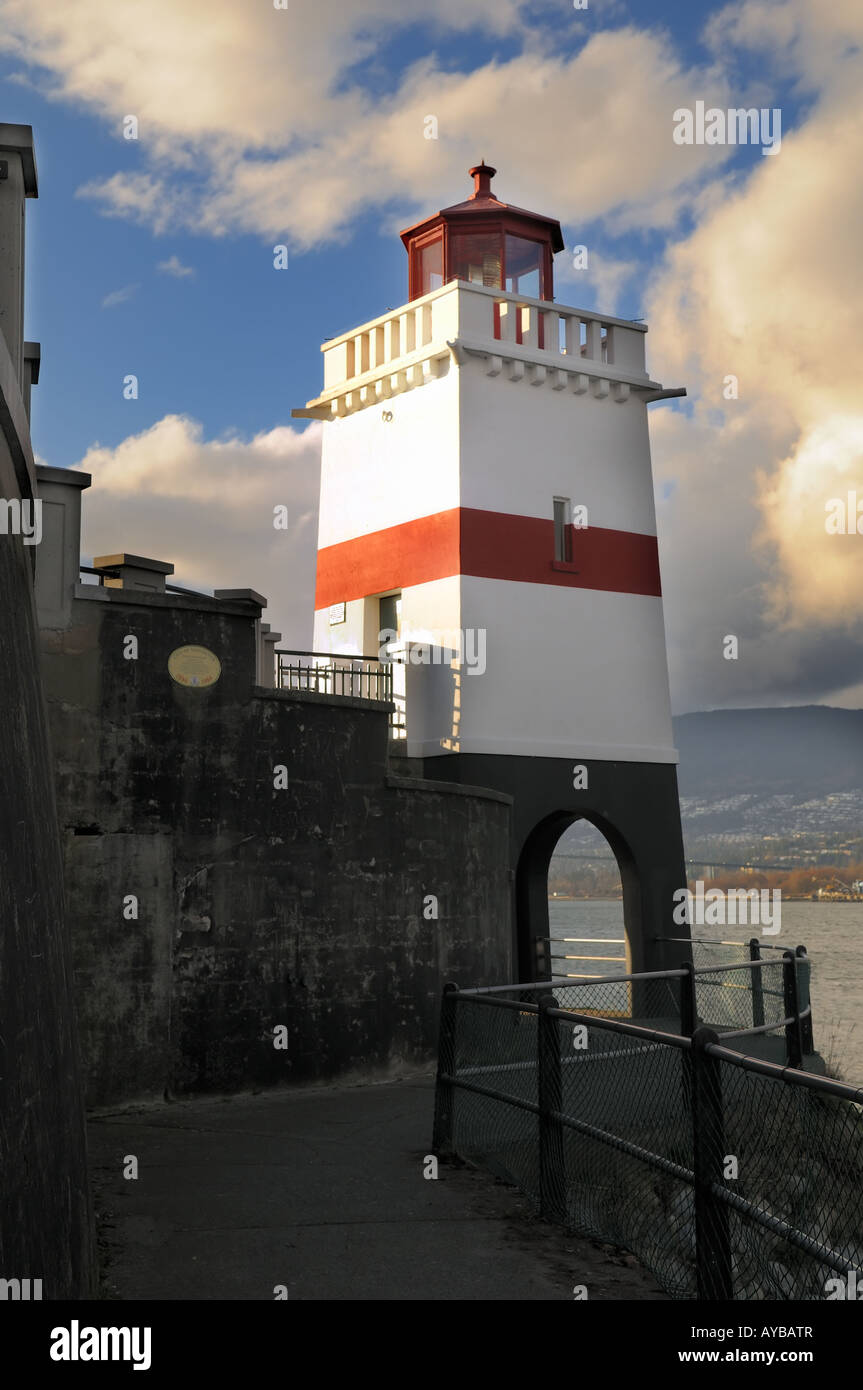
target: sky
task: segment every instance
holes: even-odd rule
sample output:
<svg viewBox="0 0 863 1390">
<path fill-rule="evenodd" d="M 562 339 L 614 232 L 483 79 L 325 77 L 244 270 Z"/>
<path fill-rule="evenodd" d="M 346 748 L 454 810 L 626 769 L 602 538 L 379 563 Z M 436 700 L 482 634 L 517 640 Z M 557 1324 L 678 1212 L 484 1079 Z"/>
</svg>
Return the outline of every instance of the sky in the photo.
<svg viewBox="0 0 863 1390">
<path fill-rule="evenodd" d="M 269 598 L 268 618 L 289 646 L 310 647 L 321 425 L 290 418 L 323 385 L 319 343 L 406 301 L 408 268 L 397 230 L 471 192 L 467 169 L 483 157 L 497 167 L 497 196 L 561 219 L 567 249 L 555 259 L 556 298 L 568 305 L 648 321 L 648 366 L 652 379 L 687 388 L 686 400 L 649 407 L 673 709 L 806 703 L 863 706 L 863 533 L 832 534 L 825 522 L 832 499 L 863 495 L 863 363 L 861 241 L 863 218 L 863 9 L 858 0 L 744 0 L 740 3 L 520 0 L 189 0 L 0 0 L 0 120 L 33 125 L 41 192 L 28 206 L 27 338 L 42 342 L 42 375 L 33 400 L 33 442 L 40 462 L 91 472 L 81 544 L 85 557 L 124 550 L 174 562 L 174 582 L 202 589 L 252 587 Z M 704 107 L 779 110 L 781 135 L 769 154 L 759 144 L 678 144 L 674 111 Z M 273 506 L 289 506 L 288 532 L 273 529 Z M 288 247 L 287 270 L 274 268 L 274 246 Z M 575 269 L 574 247 L 588 247 L 588 269 Z M 127 375 L 138 377 L 138 399 L 123 394 Z"/>
</svg>

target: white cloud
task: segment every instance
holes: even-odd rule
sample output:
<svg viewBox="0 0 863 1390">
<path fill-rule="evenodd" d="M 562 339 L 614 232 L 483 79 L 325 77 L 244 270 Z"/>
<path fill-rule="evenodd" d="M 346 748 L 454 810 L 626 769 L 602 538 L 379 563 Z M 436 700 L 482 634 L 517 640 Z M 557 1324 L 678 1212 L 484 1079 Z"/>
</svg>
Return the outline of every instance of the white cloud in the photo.
<svg viewBox="0 0 863 1390">
<path fill-rule="evenodd" d="M 618 312 L 619 301 L 625 287 L 642 268 L 636 261 L 618 259 L 588 247 L 588 264 L 586 269 L 575 269 L 573 249 L 572 245 L 555 258 L 554 275 L 557 297 L 561 298 L 561 292 L 565 286 L 568 299 L 578 308 L 594 307 L 613 316 Z"/>
<path fill-rule="evenodd" d="M 720 168 L 729 153 L 720 147 L 677 147 L 672 140 L 672 112 L 698 96 L 724 105 L 727 91 L 719 66 L 684 69 L 668 37 L 631 28 L 594 30 L 575 57 L 550 52 L 556 30 L 537 28 L 514 0 L 443 0 L 430 7 L 419 0 L 359 0 L 349 6 L 239 6 L 232 0 L 142 0 L 118 6 L 111 0 L 79 0 L 74 9 L 4 0 L 0 49 L 44 70 L 48 94 L 87 105 L 120 136 L 124 114 L 137 116 L 143 169 L 87 180 L 80 191 L 110 213 L 139 221 L 161 233 L 177 227 L 218 236 L 238 231 L 289 239 L 297 249 L 347 235 L 359 213 L 377 207 L 405 222 L 466 192 L 466 169 L 482 155 L 501 166 L 500 196 L 544 211 L 553 189 L 554 214 L 582 222 L 613 212 L 618 227 L 669 226 L 708 172 Z M 521 52 L 466 72 L 443 67 L 433 54 L 405 69 L 385 95 L 373 94 L 358 81 L 380 42 L 419 20 L 448 35 L 473 29 L 519 37 Z M 424 139 L 424 118 L 438 116 L 439 140 Z M 579 34 L 584 17 L 572 11 L 560 19 Z"/>
<path fill-rule="evenodd" d="M 822 698 L 859 687 L 863 671 L 863 539 L 827 535 L 824 502 L 857 486 L 863 496 L 863 342 L 859 330 L 863 293 L 859 251 L 863 188 L 849 172 L 863 163 L 860 54 L 833 48 L 833 65 L 825 67 L 823 43 L 800 81 L 826 83 L 804 124 L 784 138 L 780 156 L 760 162 L 746 181 L 709 201 L 693 234 L 670 248 L 648 301 L 650 374 L 674 385 L 686 383 L 695 402 L 691 418 L 654 406 L 653 441 L 658 478 L 675 489 L 659 509 L 673 682 L 686 706 L 735 702 L 759 692 L 780 700 L 785 692 Z M 767 12 L 762 5 L 736 7 L 736 36 L 752 35 L 757 25 L 786 26 L 786 47 L 809 9 L 796 3 Z M 736 663 L 717 659 L 724 633 L 741 634 L 741 657 Z M 739 381 L 739 400 L 724 400 L 722 387 L 731 374 Z"/>
<path fill-rule="evenodd" d="M 176 255 L 172 254 L 169 258 L 157 264 L 157 271 L 171 276 L 175 278 L 180 278 L 193 277 L 196 273 L 194 267 L 184 265 Z"/>
<path fill-rule="evenodd" d="M 112 308 L 126 302 L 132 298 L 139 287 L 139 284 L 133 283 L 109 293 L 101 300 L 101 308 Z"/>
<path fill-rule="evenodd" d="M 170 582 L 211 592 L 215 588 L 254 588 L 270 601 L 265 620 L 283 633 L 284 645 L 307 649 L 312 644 L 321 426 L 314 422 L 303 431 L 281 426 L 246 441 L 236 438 L 206 440 L 200 424 L 184 416 L 170 415 L 112 448 L 94 445 L 74 467 L 94 477 L 83 503 L 82 550 L 89 556 L 127 551 L 174 563 L 175 572 Z M 277 531 L 273 524 L 275 506 L 289 507 L 289 529 Z"/>
</svg>

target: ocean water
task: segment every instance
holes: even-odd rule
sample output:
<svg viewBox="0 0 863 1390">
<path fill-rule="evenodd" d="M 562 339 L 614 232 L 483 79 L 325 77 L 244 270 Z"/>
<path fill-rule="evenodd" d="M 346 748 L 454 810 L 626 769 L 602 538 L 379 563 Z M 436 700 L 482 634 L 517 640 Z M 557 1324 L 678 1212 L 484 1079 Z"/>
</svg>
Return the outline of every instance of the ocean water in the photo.
<svg viewBox="0 0 863 1390">
<path fill-rule="evenodd" d="M 811 996 L 815 1045 L 820 1053 L 835 1066 L 844 1081 L 863 1086 L 863 905 L 852 903 L 782 902 L 781 933 L 763 939 L 773 945 L 788 948 L 804 945 L 812 961 Z M 557 940 L 567 936 L 623 937 L 623 910 L 620 902 L 579 900 L 569 901 L 549 899 L 550 935 Z M 734 927 L 718 928 L 694 928 L 695 936 L 746 942 L 758 928 Z M 623 946 L 605 945 L 594 950 L 587 946 L 569 946 L 571 953 L 623 955 Z M 591 964 L 585 968 L 596 974 L 623 973 L 625 966 Z"/>
</svg>

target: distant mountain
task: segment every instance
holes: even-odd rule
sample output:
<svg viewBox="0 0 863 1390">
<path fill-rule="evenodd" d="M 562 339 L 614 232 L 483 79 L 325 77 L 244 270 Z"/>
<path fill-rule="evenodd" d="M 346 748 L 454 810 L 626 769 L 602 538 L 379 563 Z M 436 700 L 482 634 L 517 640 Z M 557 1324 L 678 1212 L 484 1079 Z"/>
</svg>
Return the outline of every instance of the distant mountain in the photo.
<svg viewBox="0 0 863 1390">
<path fill-rule="evenodd" d="M 762 797 L 790 792 L 799 801 L 863 788 L 863 710 L 849 710 L 816 705 L 788 708 L 721 710 L 687 714 L 674 719 L 674 737 L 680 756 L 678 774 L 681 796 L 717 801 L 747 793 Z"/>
<path fill-rule="evenodd" d="M 713 861 L 739 857 L 812 863 L 823 862 L 863 862 L 863 711 L 818 706 L 797 707 L 707 711 L 678 716 L 674 721 L 674 739 L 680 755 L 678 771 L 683 829 L 688 856 Z M 608 855 L 608 848 L 591 825 L 580 821 L 564 832 L 555 853 Z"/>
</svg>

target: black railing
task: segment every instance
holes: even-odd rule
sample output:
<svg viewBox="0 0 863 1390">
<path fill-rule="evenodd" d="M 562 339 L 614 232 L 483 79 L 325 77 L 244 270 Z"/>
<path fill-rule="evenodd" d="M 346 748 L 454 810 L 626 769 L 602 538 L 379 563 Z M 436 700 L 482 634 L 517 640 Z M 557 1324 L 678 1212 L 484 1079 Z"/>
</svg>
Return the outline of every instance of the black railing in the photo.
<svg viewBox="0 0 863 1390">
<path fill-rule="evenodd" d="M 289 649 L 275 649 L 277 688 L 284 690 L 302 691 L 392 703 L 392 665 L 374 657 L 298 651 Z"/>
<path fill-rule="evenodd" d="M 79 564 L 79 576 L 89 575 L 98 577 L 98 584 L 93 587 L 103 586 L 106 579 L 116 579 L 120 577 L 120 568 L 105 568 L 97 569 L 91 566 Z"/>
<path fill-rule="evenodd" d="M 798 1065 L 814 1051 L 809 990 L 810 963 L 804 946 L 764 961 L 757 938 L 748 943 L 702 941 L 698 944 L 739 948 L 739 954 L 747 958 L 706 965 L 687 962 L 676 970 L 634 974 L 597 975 L 554 973 L 554 962 L 573 958 L 553 956 L 550 986 L 563 1006 L 636 1021 L 661 1018 L 669 1030 L 689 1035 L 699 1026 L 714 1028 L 727 1039 L 775 1033 L 777 1040 L 773 1050 L 777 1055 L 784 1034 L 786 1065 Z M 580 961 L 610 959 L 602 956 L 579 956 Z"/>
<path fill-rule="evenodd" d="M 544 975 L 549 964 L 551 972 L 576 980 L 598 978 L 592 971 L 570 970 L 573 963 L 594 965 L 599 962 L 626 964 L 626 936 L 611 938 L 587 936 L 535 937 L 535 956 L 538 976 Z M 708 948 L 712 950 L 732 948 L 740 952 L 740 959 L 748 952 L 750 959 L 760 959 L 762 950 L 784 951 L 784 947 L 753 937 L 747 942 L 690 937 L 670 937 L 660 936 L 658 941 Z M 554 949 L 574 945 L 623 947 L 624 955 L 598 955 Z"/>
<path fill-rule="evenodd" d="M 682 1022 L 692 1030 L 678 1032 L 655 1013 L 653 1024 L 560 1006 L 556 994 L 577 992 L 568 980 L 467 991 L 448 984 L 442 1003 L 433 1146 L 436 1154 L 470 1160 L 513 1183 L 534 1200 L 541 1214 L 585 1235 L 630 1249 L 675 1299 L 826 1299 L 830 1280 L 852 1272 L 863 1281 L 863 1090 L 804 1070 L 745 1055 L 697 1020 L 694 1002 L 698 974 L 691 968 L 628 977 L 634 994 L 655 1011 L 665 1007 L 663 991 L 679 991 Z M 806 985 L 791 997 L 804 958 L 787 951 L 780 968 L 789 1013 L 767 1027 L 796 1030 L 788 1051 L 806 1050 L 800 1026 L 810 1015 Z M 764 1028 L 737 1029 L 734 1044 Z"/>
</svg>

